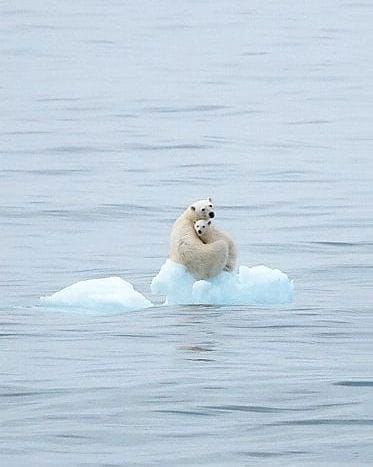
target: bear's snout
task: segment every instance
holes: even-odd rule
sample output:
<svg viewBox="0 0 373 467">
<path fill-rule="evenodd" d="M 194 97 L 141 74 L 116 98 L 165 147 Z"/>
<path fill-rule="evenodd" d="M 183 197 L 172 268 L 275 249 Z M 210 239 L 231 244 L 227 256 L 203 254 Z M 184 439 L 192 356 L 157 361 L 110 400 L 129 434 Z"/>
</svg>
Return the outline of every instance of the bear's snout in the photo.
<svg viewBox="0 0 373 467">
<path fill-rule="evenodd" d="M 214 218 L 215 215 L 214 212 L 210 212 L 209 215 L 210 218 Z"/>
<path fill-rule="evenodd" d="M 198 230 L 198 234 L 201 234 L 203 232 L 200 230 Z"/>
</svg>

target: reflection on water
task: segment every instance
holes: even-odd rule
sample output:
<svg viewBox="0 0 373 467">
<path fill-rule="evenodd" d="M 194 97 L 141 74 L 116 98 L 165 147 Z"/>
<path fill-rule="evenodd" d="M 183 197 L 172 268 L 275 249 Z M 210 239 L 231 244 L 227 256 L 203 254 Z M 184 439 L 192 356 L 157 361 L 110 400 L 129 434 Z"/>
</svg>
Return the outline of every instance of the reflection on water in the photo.
<svg viewBox="0 0 373 467">
<path fill-rule="evenodd" d="M 254 463 L 293 465 L 313 463 L 368 465 L 373 462 L 371 442 L 372 340 L 371 293 L 373 252 L 371 239 L 373 194 L 371 61 L 369 43 L 372 38 L 371 17 L 373 5 L 360 1 L 299 4 L 292 2 L 190 2 L 121 2 L 52 2 L 47 5 L 22 0 L 15 5 L 1 3 L 0 58 L 1 73 L 0 222 L 2 246 L 0 253 L 0 349 L 3 357 L 0 384 L 1 423 L 0 453 L 1 465 L 79 465 L 151 465 L 244 465 Z M 41 297 L 82 279 L 120 275 L 158 304 L 162 298 L 150 296 L 149 284 L 167 255 L 169 230 L 174 219 L 191 200 L 212 195 L 217 207 L 217 223 L 233 235 L 238 245 L 242 264 L 278 267 L 296 281 L 296 299 L 293 305 L 278 307 L 160 307 L 130 314 L 85 316 L 78 313 L 48 313 L 35 307 Z"/>
</svg>

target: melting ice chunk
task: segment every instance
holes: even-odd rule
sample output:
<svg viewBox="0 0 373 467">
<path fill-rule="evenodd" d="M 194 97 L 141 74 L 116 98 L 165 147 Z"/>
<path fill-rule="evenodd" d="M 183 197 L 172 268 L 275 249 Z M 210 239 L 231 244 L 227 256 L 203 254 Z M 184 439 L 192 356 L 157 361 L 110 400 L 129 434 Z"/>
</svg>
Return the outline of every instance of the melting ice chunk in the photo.
<svg viewBox="0 0 373 467">
<path fill-rule="evenodd" d="M 263 266 L 249 267 L 241 266 L 238 273 L 222 272 L 217 276 L 208 280 L 202 280 L 196 281 L 190 274 L 184 266 L 168 260 L 163 265 L 151 285 L 152 292 L 166 296 L 166 304 L 205 304 L 228 305 L 263 304 L 280 304 L 292 302 L 293 296 L 293 282 L 289 280 L 286 274 L 277 269 L 273 269 Z"/>
<path fill-rule="evenodd" d="M 153 306 L 151 302 L 133 288 L 132 284 L 118 277 L 110 277 L 106 278 L 87 280 L 78 282 L 57 292 L 50 296 L 41 297 L 41 303 L 51 307 L 82 309 L 87 309 L 97 311 L 132 311 L 147 308 Z"/>
<path fill-rule="evenodd" d="M 151 287 L 152 292 L 165 296 L 167 305 L 180 304 L 204 304 L 227 305 L 264 304 L 280 304 L 292 302 L 293 296 L 293 284 L 284 273 L 277 269 L 271 269 L 264 266 L 249 267 L 241 266 L 238 273 L 222 272 L 217 276 L 208 280 L 195 280 L 184 266 L 167 259 L 152 282 Z M 57 292 L 50 296 L 41 297 L 41 303 L 49 307 L 54 307 L 62 309 L 90 310 L 98 312 L 116 312 L 140 310 L 153 306 L 151 302 L 133 288 L 132 284 L 118 277 L 110 277 L 108 278 L 87 280 L 78 282 Z"/>
</svg>

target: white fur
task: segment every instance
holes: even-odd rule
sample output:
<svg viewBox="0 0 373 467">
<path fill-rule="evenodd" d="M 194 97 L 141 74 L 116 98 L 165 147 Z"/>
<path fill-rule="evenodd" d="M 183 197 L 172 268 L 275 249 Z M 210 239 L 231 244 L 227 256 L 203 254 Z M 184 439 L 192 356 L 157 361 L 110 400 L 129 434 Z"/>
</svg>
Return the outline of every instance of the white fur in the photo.
<svg viewBox="0 0 373 467">
<path fill-rule="evenodd" d="M 206 220 L 202 219 L 194 222 L 194 228 L 197 234 L 202 241 L 206 244 L 210 244 L 217 241 L 221 240 L 225 241 L 228 248 L 228 255 L 227 262 L 224 268 L 224 270 L 233 272 L 236 268 L 237 256 L 237 251 L 234 243 L 232 239 L 224 232 L 212 226 L 211 220 Z"/>
<path fill-rule="evenodd" d="M 201 219 L 210 219 L 210 213 L 214 213 L 213 207 L 210 197 L 206 200 L 197 201 L 187 208 L 181 216 L 176 221 L 173 226 L 171 233 L 170 259 L 175 262 L 184 265 L 193 276 L 197 280 L 210 278 L 215 276 L 221 272 L 227 264 L 228 252 L 227 241 L 220 240 L 207 244 L 203 243 L 197 235 L 194 229 L 194 222 Z"/>
</svg>

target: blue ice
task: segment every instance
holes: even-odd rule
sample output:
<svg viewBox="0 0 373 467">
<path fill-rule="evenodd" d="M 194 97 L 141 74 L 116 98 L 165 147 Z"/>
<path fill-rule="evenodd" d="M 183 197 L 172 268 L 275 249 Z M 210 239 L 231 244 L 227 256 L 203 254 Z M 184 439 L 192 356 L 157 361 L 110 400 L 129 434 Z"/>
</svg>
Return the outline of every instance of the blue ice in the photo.
<svg viewBox="0 0 373 467">
<path fill-rule="evenodd" d="M 99 311 L 133 311 L 147 308 L 153 306 L 151 302 L 143 296 L 140 292 L 136 291 L 130 283 L 118 277 L 107 277 L 109 278 L 94 279 L 82 281 L 76 283 L 57 292 L 50 296 L 41 297 L 41 303 L 48 307 L 53 307 L 65 309 L 81 309 Z"/>
<path fill-rule="evenodd" d="M 240 266 L 238 273 L 222 272 L 217 276 L 208 280 L 195 280 L 184 266 L 167 260 L 151 283 L 151 289 L 153 293 L 165 295 L 167 305 L 178 304 L 203 304 L 226 305 L 271 304 L 282 304 L 291 302 L 293 298 L 293 283 L 286 274 L 277 269 L 271 269 L 265 266 L 258 266 L 252 267 Z"/>
<path fill-rule="evenodd" d="M 161 295 L 165 298 L 165 305 L 186 304 L 241 305 L 258 304 L 282 304 L 291 302 L 293 298 L 293 282 L 289 280 L 287 275 L 279 270 L 261 266 L 251 267 L 241 266 L 237 273 L 223 272 L 210 280 L 195 280 L 184 266 L 167 260 L 153 279 L 151 285 L 151 292 Z M 87 280 L 78 282 L 51 295 L 40 299 L 44 306 L 70 310 L 89 310 L 109 312 L 132 311 L 144 309 L 154 305 L 139 292 L 135 290 L 131 283 L 118 277 L 109 277 L 107 278 Z"/>
</svg>

